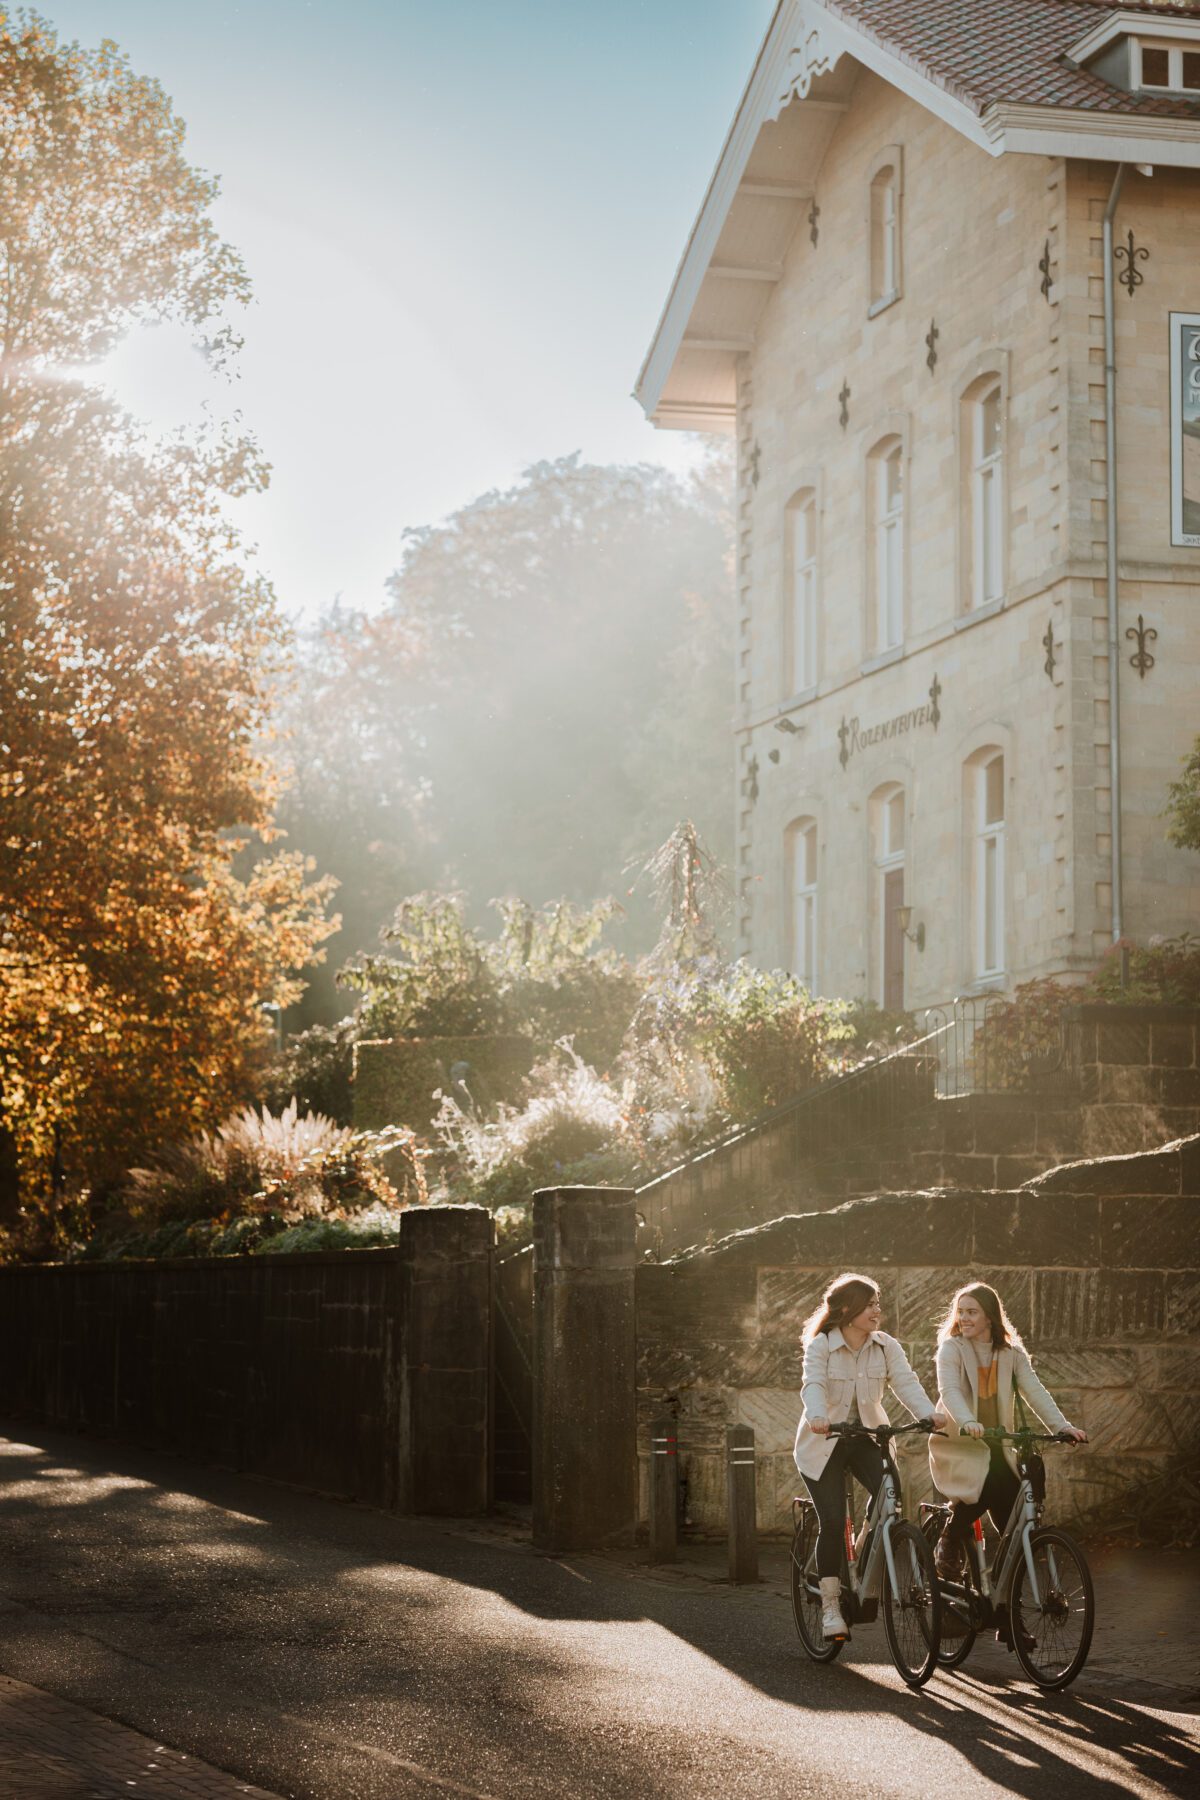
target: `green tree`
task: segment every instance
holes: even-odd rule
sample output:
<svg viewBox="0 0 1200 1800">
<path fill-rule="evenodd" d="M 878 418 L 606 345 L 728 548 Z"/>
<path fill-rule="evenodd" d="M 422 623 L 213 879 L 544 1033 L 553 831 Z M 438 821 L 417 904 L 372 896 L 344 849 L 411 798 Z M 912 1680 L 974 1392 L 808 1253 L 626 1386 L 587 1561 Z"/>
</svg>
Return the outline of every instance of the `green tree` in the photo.
<svg viewBox="0 0 1200 1800">
<path fill-rule="evenodd" d="M 226 499 L 265 484 L 267 471 L 251 442 L 226 433 L 150 448 L 112 400 L 80 374 L 137 320 L 174 319 L 194 328 L 218 363 L 237 347 L 226 314 L 248 296 L 245 271 L 208 216 L 217 185 L 186 161 L 181 124 L 159 85 L 135 74 L 114 46 L 61 45 L 44 21 L 0 12 L 0 199 L 6 275 L 0 294 L 0 1113 L 16 1145 L 26 1199 L 49 1207 L 69 1179 L 103 1183 L 155 1137 L 213 1122 L 244 1096 L 263 1045 L 262 1004 L 288 1002 L 324 934 L 327 884 L 312 883 L 297 852 L 238 860 L 248 841 L 270 836 L 272 783 L 259 751 L 286 638 L 268 586 L 250 577 L 223 510 Z"/>
<path fill-rule="evenodd" d="M 1167 813 L 1170 821 L 1167 834 L 1169 841 L 1177 847 L 1200 850 L 1200 738 L 1198 738 L 1184 764 L 1180 778 L 1169 785 Z"/>
<path fill-rule="evenodd" d="M 728 861 L 733 818 L 731 635 L 731 464 L 720 449 L 685 481 L 660 468 L 588 466 L 575 456 L 533 466 L 511 489 L 486 494 L 440 525 L 409 532 L 384 612 L 370 620 L 335 608 L 309 644 L 304 682 L 287 724 L 293 785 L 280 814 L 292 837 L 339 877 L 348 924 L 339 949 L 366 950 L 403 892 L 429 886 L 463 892 L 473 921 L 497 892 L 518 892 L 537 907 L 563 896 L 582 906 L 603 894 L 620 895 L 629 913 L 623 938 L 634 951 L 653 942 L 657 919 L 647 890 L 629 895 L 628 866 L 643 862 L 681 816 L 693 817 L 720 857 Z"/>
</svg>

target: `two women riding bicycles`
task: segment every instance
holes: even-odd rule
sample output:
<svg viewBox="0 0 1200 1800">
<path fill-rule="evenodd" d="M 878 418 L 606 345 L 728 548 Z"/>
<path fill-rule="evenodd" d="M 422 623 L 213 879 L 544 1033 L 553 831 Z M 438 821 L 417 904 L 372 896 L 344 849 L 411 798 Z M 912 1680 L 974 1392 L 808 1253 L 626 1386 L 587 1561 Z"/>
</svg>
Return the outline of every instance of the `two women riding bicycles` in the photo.
<svg viewBox="0 0 1200 1800">
<path fill-rule="evenodd" d="M 905 1681 L 919 1687 L 937 1666 L 958 1667 L 983 1625 L 992 1625 L 1035 1683 L 1061 1688 L 1079 1672 L 1090 1644 L 1094 1608 L 1086 1561 L 1066 1534 L 1043 1525 L 1044 1479 L 1036 1442 L 1085 1442 L 1086 1434 L 1068 1422 L 1038 1377 L 997 1293 L 981 1282 L 955 1293 L 938 1335 L 938 1402 L 930 1401 L 898 1341 L 883 1332 L 879 1286 L 864 1275 L 846 1274 L 834 1281 L 804 1328 L 803 1408 L 793 1453 L 811 1500 L 797 1499 L 792 1559 L 793 1606 L 799 1635 L 814 1660 L 831 1661 L 850 1637 L 850 1624 L 872 1620 L 882 1595 L 889 1648 Z M 904 1430 L 928 1432 L 931 1475 L 948 1503 L 923 1506 L 924 1533 L 904 1520 L 900 1478 L 891 1454 L 892 1439 Z M 851 1475 L 867 1490 L 872 1502 L 859 1540 L 850 1534 L 848 1505 Z M 984 1560 L 980 1519 L 987 1512 L 1002 1539 L 991 1572 Z M 894 1429 L 882 1404 L 888 1388 L 918 1423 Z M 1030 1430 L 1025 1405 L 1052 1429 L 1048 1437 Z"/>
</svg>

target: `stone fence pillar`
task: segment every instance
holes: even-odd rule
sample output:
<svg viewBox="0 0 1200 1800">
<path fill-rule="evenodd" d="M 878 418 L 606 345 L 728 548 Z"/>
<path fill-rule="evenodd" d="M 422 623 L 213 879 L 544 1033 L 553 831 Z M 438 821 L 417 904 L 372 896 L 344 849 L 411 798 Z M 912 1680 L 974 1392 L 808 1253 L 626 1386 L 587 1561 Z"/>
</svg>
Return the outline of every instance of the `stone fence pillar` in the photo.
<svg viewBox="0 0 1200 1800">
<path fill-rule="evenodd" d="M 632 1540 L 637 1516 L 635 1281 L 636 1214 L 633 1190 L 573 1187 L 538 1191 L 534 1196 L 533 1539 L 536 1547 L 553 1550 L 586 1549 Z"/>
<path fill-rule="evenodd" d="M 411 1513 L 469 1515 L 486 1511 L 491 1502 L 491 1387 L 493 1216 L 485 1209 L 474 1206 L 411 1207 L 402 1214 L 400 1240 L 400 1345 L 396 1345 L 400 1386 L 398 1462 L 399 1511 Z"/>
</svg>

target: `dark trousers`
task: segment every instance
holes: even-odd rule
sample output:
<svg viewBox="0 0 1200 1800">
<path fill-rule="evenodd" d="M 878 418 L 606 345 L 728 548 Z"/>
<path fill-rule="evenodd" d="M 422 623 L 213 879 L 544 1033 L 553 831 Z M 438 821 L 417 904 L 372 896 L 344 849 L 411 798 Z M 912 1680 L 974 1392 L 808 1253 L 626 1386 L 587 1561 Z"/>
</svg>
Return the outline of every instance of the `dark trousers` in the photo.
<svg viewBox="0 0 1200 1800">
<path fill-rule="evenodd" d="M 838 1438 L 834 1440 L 834 1449 L 820 1478 L 804 1477 L 818 1514 L 819 1526 L 816 1554 L 817 1570 L 820 1577 L 838 1575 L 840 1571 L 846 1514 L 845 1493 L 845 1472 L 847 1468 L 868 1491 L 873 1502 L 884 1473 L 883 1459 L 876 1445 L 867 1438 Z"/>
<path fill-rule="evenodd" d="M 997 1531 L 1003 1532 L 1020 1486 L 1019 1479 L 1006 1462 L 1001 1444 L 994 1443 L 989 1446 L 990 1452 L 989 1465 L 979 1500 L 973 1504 L 961 1501 L 955 1502 L 947 1532 L 948 1537 L 964 1541 L 970 1536 L 974 1522 L 988 1512 Z"/>
</svg>

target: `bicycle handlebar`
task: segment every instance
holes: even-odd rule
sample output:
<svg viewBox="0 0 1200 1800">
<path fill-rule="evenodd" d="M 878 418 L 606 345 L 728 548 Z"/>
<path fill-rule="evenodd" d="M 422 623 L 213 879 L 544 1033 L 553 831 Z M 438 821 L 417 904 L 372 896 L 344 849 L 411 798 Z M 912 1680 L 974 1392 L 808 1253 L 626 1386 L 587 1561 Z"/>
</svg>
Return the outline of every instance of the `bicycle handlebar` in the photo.
<svg viewBox="0 0 1200 1800">
<path fill-rule="evenodd" d="M 915 1432 L 922 1432 L 929 1434 L 937 1430 L 933 1420 L 921 1420 L 908 1425 L 894 1427 L 889 1425 L 874 1427 L 863 1425 L 861 1421 L 855 1422 L 847 1421 L 829 1424 L 829 1436 L 860 1436 L 869 1437 L 881 1442 L 888 1441 L 897 1436 Z"/>
<path fill-rule="evenodd" d="M 1010 1432 L 995 1428 L 985 1428 L 981 1435 L 985 1441 L 1023 1443 L 1037 1442 L 1075 1444 L 1077 1440 L 1072 1434 L 1065 1432 L 1049 1433 L 1037 1433 L 1029 1430 Z"/>
</svg>

